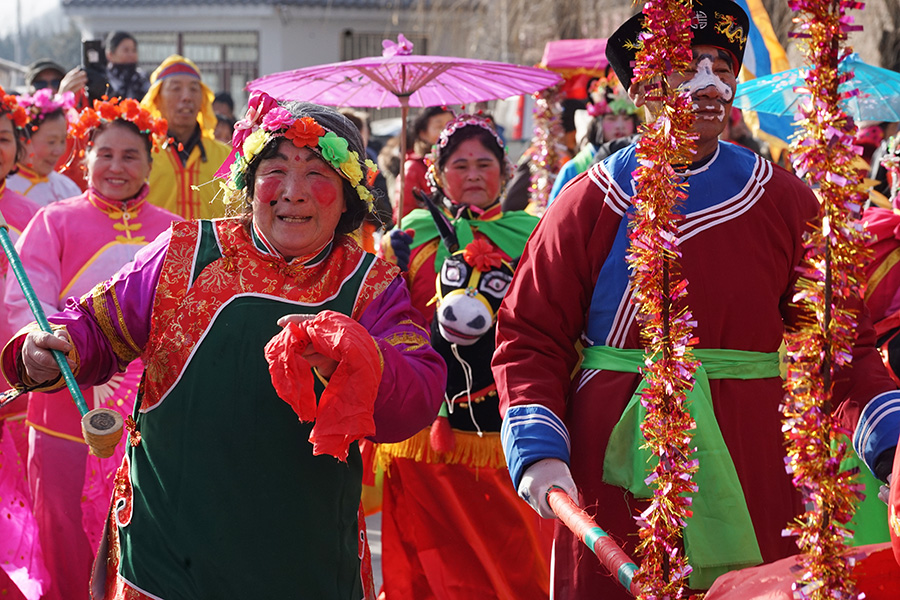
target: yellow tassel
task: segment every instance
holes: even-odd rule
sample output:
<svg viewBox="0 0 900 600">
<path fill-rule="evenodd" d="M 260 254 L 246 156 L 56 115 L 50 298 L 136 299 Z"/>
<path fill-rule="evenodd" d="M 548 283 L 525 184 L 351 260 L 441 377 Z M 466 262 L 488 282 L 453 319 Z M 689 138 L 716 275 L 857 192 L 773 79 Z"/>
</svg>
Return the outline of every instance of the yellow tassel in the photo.
<svg viewBox="0 0 900 600">
<path fill-rule="evenodd" d="M 375 458 L 376 464 L 390 476 L 389 466 L 393 458 L 407 458 L 418 462 L 452 464 L 460 464 L 473 468 L 506 468 L 507 464 L 502 449 L 499 432 L 489 432 L 480 437 L 473 432 L 453 430 L 456 440 L 455 448 L 452 452 L 441 453 L 434 450 L 430 443 L 430 428 L 423 430 L 403 442 L 377 445 Z"/>
</svg>

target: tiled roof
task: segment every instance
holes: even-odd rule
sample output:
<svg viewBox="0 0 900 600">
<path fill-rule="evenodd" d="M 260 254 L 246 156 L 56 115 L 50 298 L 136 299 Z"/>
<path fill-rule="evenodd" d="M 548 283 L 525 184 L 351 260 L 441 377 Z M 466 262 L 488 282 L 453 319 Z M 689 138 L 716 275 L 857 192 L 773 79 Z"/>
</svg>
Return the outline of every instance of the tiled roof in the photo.
<svg viewBox="0 0 900 600">
<path fill-rule="evenodd" d="M 212 6 L 235 5 L 284 5 L 317 8 L 334 8 L 357 9 L 386 8 L 392 9 L 413 7 L 418 4 L 421 0 L 62 0 L 61 5 L 66 8 L 74 7 L 118 8 L 163 6 L 172 5 L 191 5 Z M 431 3 L 426 0 L 426 5 Z"/>
</svg>

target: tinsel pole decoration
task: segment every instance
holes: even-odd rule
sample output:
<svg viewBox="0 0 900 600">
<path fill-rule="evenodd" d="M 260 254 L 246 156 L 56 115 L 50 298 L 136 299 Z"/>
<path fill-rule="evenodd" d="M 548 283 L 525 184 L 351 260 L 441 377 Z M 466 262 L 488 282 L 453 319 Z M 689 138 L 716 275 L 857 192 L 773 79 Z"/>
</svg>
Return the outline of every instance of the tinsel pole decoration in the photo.
<svg viewBox="0 0 900 600">
<path fill-rule="evenodd" d="M 645 31 L 639 39 L 634 81 L 648 82 L 647 100 L 659 107 L 654 119 L 642 126 L 642 136 L 637 148 L 639 167 L 632 173 L 636 181 L 635 210 L 630 232 L 631 244 L 628 257 L 645 354 L 644 377 L 648 385 L 641 399 L 647 415 L 641 426 L 646 445 L 660 460 L 647 480 L 654 492 L 648 508 L 638 517 L 640 541 L 637 549 L 641 566 L 634 579 L 645 600 L 681 597 L 690 570 L 682 545 L 683 528 L 691 512 L 691 496 L 697 489 L 691 478 L 698 468 L 691 442 L 695 423 L 686 409 L 686 391 L 692 388 L 697 364 L 691 353 L 693 324 L 686 302 L 687 281 L 679 275 L 678 207 L 686 199 L 685 182 L 672 166 L 690 164 L 694 156 L 693 116 L 689 94 L 668 88 L 667 79 L 674 71 L 685 72 L 692 59 L 690 44 L 691 0 L 651 0 L 644 4 Z"/>
<path fill-rule="evenodd" d="M 784 535 L 797 536 L 801 569 L 794 585 L 794 597 L 803 600 L 828 600 L 857 598 L 852 570 L 854 557 L 848 553 L 849 524 L 862 493 L 862 485 L 856 482 L 854 471 L 841 471 L 840 465 L 848 450 L 844 436 L 850 435 L 832 415 L 832 389 L 835 370 L 851 362 L 859 304 L 865 280 L 862 266 L 867 263 L 860 214 L 865 197 L 859 192 L 863 174 L 851 165 L 860 149 L 854 145 L 855 123 L 843 112 L 839 101 L 858 92 L 839 93 L 838 85 L 853 77 L 853 73 L 838 74 L 838 62 L 848 50 L 843 47 L 848 31 L 859 29 L 845 11 L 863 7 L 862 3 L 846 0 L 789 0 L 789 6 L 798 13 L 795 37 L 801 38 L 809 69 L 799 93 L 805 94 L 797 120 L 802 130 L 791 146 L 794 171 L 816 191 L 821 205 L 821 226 L 808 233 L 804 240 L 807 258 L 801 268 L 794 299 L 804 315 L 799 325 L 785 335 L 789 358 L 783 428 L 787 444 L 786 468 L 803 497 L 807 510 L 786 527 Z"/>
<path fill-rule="evenodd" d="M 529 166 L 531 184 L 529 189 L 531 207 L 535 215 L 540 216 L 546 208 L 552 187 L 567 152 L 566 145 L 562 142 L 565 133 L 560 119 L 562 91 L 560 86 L 555 86 L 534 94 L 535 102 L 533 112 L 534 129 Z"/>
</svg>

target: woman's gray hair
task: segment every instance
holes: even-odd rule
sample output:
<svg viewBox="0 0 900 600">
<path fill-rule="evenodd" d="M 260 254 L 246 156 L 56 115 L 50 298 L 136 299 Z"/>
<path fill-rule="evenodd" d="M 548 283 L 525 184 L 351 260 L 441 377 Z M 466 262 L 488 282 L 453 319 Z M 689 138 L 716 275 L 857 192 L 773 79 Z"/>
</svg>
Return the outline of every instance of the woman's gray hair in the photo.
<svg viewBox="0 0 900 600">
<path fill-rule="evenodd" d="M 289 101 L 278 103 L 296 118 L 310 117 L 325 129 L 348 141 L 348 150 L 357 153 L 361 160 L 365 160 L 366 153 L 359 130 L 349 119 L 334 109 L 308 102 Z M 360 198 L 357 192 L 341 173 L 335 169 L 341 177 L 343 184 L 343 193 L 347 210 L 343 213 L 335 230 L 336 234 L 346 234 L 355 231 L 362 223 L 368 211 L 367 203 Z M 287 138 L 279 136 L 269 141 L 247 166 L 244 179 L 246 183 L 245 193 L 248 201 L 244 207 L 244 212 L 249 214 L 252 210 L 251 204 L 255 188 L 255 174 L 261 161 L 272 157 L 276 154 L 281 143 L 292 143 Z M 368 187 L 365 176 L 360 184 Z M 318 153 L 318 148 L 310 147 L 312 151 Z M 326 160 L 326 164 L 334 169 L 330 162 Z"/>
</svg>

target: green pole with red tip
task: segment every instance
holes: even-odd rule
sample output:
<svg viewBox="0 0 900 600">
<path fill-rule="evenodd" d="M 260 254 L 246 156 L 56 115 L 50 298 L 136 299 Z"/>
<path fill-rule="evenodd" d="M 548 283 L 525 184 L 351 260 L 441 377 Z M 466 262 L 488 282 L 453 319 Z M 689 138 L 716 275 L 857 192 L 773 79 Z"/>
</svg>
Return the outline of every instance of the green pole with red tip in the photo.
<svg viewBox="0 0 900 600">
<path fill-rule="evenodd" d="M 96 456 L 105 457 L 111 456 L 122 433 L 123 420 L 119 413 L 110 409 L 100 408 L 89 411 L 64 353 L 58 350 L 51 350 L 52 354 L 59 368 L 68 389 L 82 417 L 82 428 L 87 442 Z M 42 331 L 52 334 L 53 331 L 46 317 L 9 235 L 9 227 L 4 217 L 0 211 L 0 245 L 21 288 L 34 317 Z"/>
<path fill-rule="evenodd" d="M 631 559 L 585 511 L 581 509 L 563 489 L 557 486 L 552 486 L 547 493 L 547 502 L 559 519 L 580 539 L 587 545 L 609 572 L 616 576 L 620 584 L 634 597 L 638 597 L 640 591 L 632 579 L 638 567 Z"/>
</svg>

